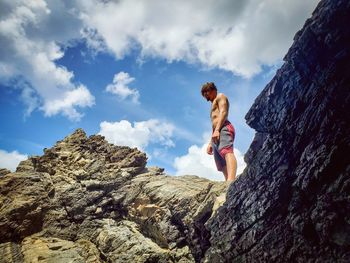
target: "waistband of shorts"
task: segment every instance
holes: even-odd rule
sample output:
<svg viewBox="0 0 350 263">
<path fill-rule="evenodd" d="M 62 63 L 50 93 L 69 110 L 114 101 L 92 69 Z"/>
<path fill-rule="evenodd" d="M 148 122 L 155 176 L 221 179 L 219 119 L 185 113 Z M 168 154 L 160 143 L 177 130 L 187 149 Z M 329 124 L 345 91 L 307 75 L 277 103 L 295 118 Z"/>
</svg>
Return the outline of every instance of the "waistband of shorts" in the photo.
<svg viewBox="0 0 350 263">
<path fill-rule="evenodd" d="M 225 120 L 221 128 L 220 129 L 220 130 L 224 127 L 231 124 L 231 122 L 227 120 Z M 214 132 L 215 129 L 213 127 L 212 131 Z"/>
</svg>

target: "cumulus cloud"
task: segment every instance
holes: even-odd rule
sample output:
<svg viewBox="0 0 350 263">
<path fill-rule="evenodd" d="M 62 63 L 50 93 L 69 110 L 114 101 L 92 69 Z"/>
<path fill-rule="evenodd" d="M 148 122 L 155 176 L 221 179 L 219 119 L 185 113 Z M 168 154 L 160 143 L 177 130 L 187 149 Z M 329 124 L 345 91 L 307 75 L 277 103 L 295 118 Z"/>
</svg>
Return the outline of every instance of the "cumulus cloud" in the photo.
<svg viewBox="0 0 350 263">
<path fill-rule="evenodd" d="M 105 121 L 100 124 L 100 129 L 99 134 L 104 136 L 107 141 L 116 145 L 123 146 L 136 147 L 143 150 L 151 143 L 159 144 L 168 147 L 174 147 L 175 145 L 171 138 L 173 134 L 174 127 L 171 123 L 163 122 L 159 120 L 155 119 L 150 119 L 150 120 L 138 122 L 134 122 L 133 125 L 127 120 L 122 120 L 119 122 L 109 122 Z"/>
<path fill-rule="evenodd" d="M 15 171 L 17 167 L 20 162 L 27 159 L 28 157 L 27 155 L 21 154 L 16 151 L 9 152 L 0 149 L 0 168 L 6 168 L 12 171 L 13 172 Z"/>
<path fill-rule="evenodd" d="M 128 73 L 124 72 L 118 72 L 120 73 L 115 74 L 112 84 L 107 85 L 106 90 L 108 92 L 115 94 L 119 99 L 124 100 L 130 98 L 132 102 L 138 104 L 139 102 L 139 94 L 138 90 L 129 88 L 128 85 L 129 84 L 135 80 L 135 79 L 131 77 Z"/>
<path fill-rule="evenodd" d="M 64 56 L 63 48 L 78 37 L 82 26 L 81 20 L 74 14 L 74 7 L 67 1 L 49 1 L 39 0 L 35 1 L 15 0 L 5 0 L 1 2 L 0 39 L 0 81 L 5 84 L 13 83 L 14 79 L 18 80 L 16 86 L 22 89 L 22 98 L 27 107 L 26 115 L 38 107 L 47 117 L 60 113 L 73 120 L 79 120 L 82 115 L 76 108 L 91 107 L 94 103 L 94 98 L 86 87 L 82 85 L 78 85 L 73 82 L 74 74 L 64 67 L 57 65 L 56 61 Z"/>
<path fill-rule="evenodd" d="M 18 0 L 2 0 L 0 7 L 0 80 L 2 84 L 12 85 L 14 79 L 27 84 L 21 87 L 23 91 L 21 97 L 27 106 L 27 115 L 37 108 L 47 116 L 62 114 L 73 120 L 78 120 L 82 117 L 81 109 L 94 105 L 94 97 L 85 86 L 75 82 L 73 72 L 57 63 L 64 55 L 64 50 L 82 40 L 95 52 L 108 51 L 120 60 L 133 51 L 138 52 L 140 61 L 150 58 L 161 58 L 170 62 L 180 60 L 201 65 L 205 68 L 220 68 L 245 77 L 250 77 L 260 72 L 262 65 L 272 65 L 279 62 L 291 44 L 295 32 L 300 28 L 319 0 L 297 0 L 291 1 L 269 0 L 200 0 L 189 1 L 183 0 L 175 1 L 153 0 L 148 1 L 128 0 L 113 1 L 91 0 L 74 0 L 70 1 L 38 0 L 34 1 Z M 123 80 L 128 82 L 112 83 L 109 90 L 116 93 L 122 98 L 131 98 L 134 102 L 138 101 L 138 91 L 126 87 L 131 79 L 129 75 Z M 72 94 L 76 98 L 68 99 Z"/>
<path fill-rule="evenodd" d="M 210 180 L 223 181 L 224 177 L 222 173 L 218 171 L 215 165 L 214 156 L 206 154 L 207 144 L 204 144 L 200 147 L 196 145 L 192 145 L 188 150 L 187 154 L 176 158 L 173 165 L 176 170 L 176 175 L 184 175 L 188 174 L 192 175 L 196 175 L 210 179 Z M 246 164 L 244 161 L 242 153 L 237 149 L 235 147 L 234 151 L 237 161 L 237 175 L 241 174 L 246 166 Z"/>
<path fill-rule="evenodd" d="M 84 85 L 80 85 L 73 90 L 68 90 L 58 99 L 54 99 L 54 98 L 49 101 L 45 101 L 43 108 L 45 112 L 45 115 L 50 116 L 55 115 L 60 112 L 67 116 L 71 119 L 75 120 L 79 120 L 83 115 L 74 108 L 78 106 L 81 107 L 92 106 L 94 100 L 91 95 L 88 89 Z"/>
<path fill-rule="evenodd" d="M 297 30 L 301 28 L 305 20 L 309 16 L 319 0 L 306 1 L 302 0 L 287 1 L 273 0 L 239 0 L 235 1 L 227 0 L 164 1 L 160 0 L 143 1 L 133 0 L 110 1 L 86 0 L 79 1 L 82 19 L 87 27 L 93 29 L 92 43 L 99 43 L 97 47 L 101 48 L 101 41 L 95 41 L 96 39 L 103 40 L 107 49 L 115 55 L 118 59 L 122 58 L 134 49 L 139 48 L 141 53 L 141 57 L 160 57 L 170 61 L 182 60 L 192 63 L 199 63 L 206 67 L 215 67 L 230 71 L 245 77 L 250 77 L 260 72 L 262 64 L 272 65 L 280 61 L 292 42 L 293 37 Z M 96 38 L 97 33 L 101 38 Z"/>
</svg>

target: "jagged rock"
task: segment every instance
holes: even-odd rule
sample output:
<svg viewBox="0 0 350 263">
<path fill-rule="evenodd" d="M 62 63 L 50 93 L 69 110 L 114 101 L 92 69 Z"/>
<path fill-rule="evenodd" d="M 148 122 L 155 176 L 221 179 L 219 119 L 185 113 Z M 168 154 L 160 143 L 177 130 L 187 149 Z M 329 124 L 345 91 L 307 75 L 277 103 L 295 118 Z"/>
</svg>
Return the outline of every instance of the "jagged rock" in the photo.
<svg viewBox="0 0 350 263">
<path fill-rule="evenodd" d="M 62 263 L 70 262 L 85 263 L 95 263 L 104 262 L 100 260 L 100 254 L 94 244 L 86 240 L 78 240 L 75 242 L 64 240 L 57 238 L 45 238 L 34 236 L 30 237 L 26 237 L 20 244 L 9 242 L 0 244 L 0 250 L 2 257 L 0 259 L 0 263 L 31 262 L 39 262 Z"/>
<path fill-rule="evenodd" d="M 10 173 L 2 177 L 0 181 L 0 230 L 1 228 L 0 242 L 12 241 L 16 241 L 41 230 L 44 218 L 45 212 L 49 209 L 50 199 L 53 189 L 53 185 L 50 176 L 45 173 L 38 173 L 33 171 L 26 173 Z"/>
<path fill-rule="evenodd" d="M 11 171 L 7 169 L 3 168 L 0 168 L 0 177 L 9 173 L 11 173 Z"/>
<path fill-rule="evenodd" d="M 132 179 L 130 184 L 115 192 L 119 199 L 123 195 L 123 206 L 127 208 L 128 217 L 139 224 L 144 234 L 154 240 L 160 247 L 169 248 L 188 246 L 190 247 L 195 258 L 199 260 L 203 256 L 202 254 L 208 246 L 208 233 L 203 226 L 211 215 L 213 206 L 217 196 L 225 191 L 227 183 L 215 183 L 205 179 L 194 176 L 185 176 L 177 177 L 169 176 L 155 177 L 148 173 L 144 173 Z"/>
<path fill-rule="evenodd" d="M 307 20 L 302 30 L 296 34 L 294 43 L 285 57 L 285 63 L 259 96 L 246 116 L 247 123 L 257 131 L 255 138 L 245 157 L 247 169 L 229 189 L 225 205 L 219 208 L 217 215 L 205 223 L 211 235 L 210 241 L 211 245 L 205 256 L 205 262 L 349 262 L 350 256 L 350 123 L 349 109 L 350 89 L 350 2 L 345 0 L 326 0 L 320 2 L 311 19 Z"/>
<path fill-rule="evenodd" d="M 136 174 L 143 170 L 146 164 L 147 159 L 145 154 L 139 151 L 135 148 L 131 149 L 128 147 L 116 146 L 106 143 L 103 136 L 97 135 L 93 135 L 88 138 L 82 129 L 78 129 L 71 135 L 60 141 L 51 149 L 44 149 L 44 156 L 35 156 L 21 162 L 16 170 L 22 172 L 34 170 L 40 172 L 45 172 L 51 175 L 55 175 L 55 179 L 64 176 L 67 180 L 76 181 L 74 180 L 101 179 L 111 176 L 115 177 L 117 173 L 119 177 L 128 174 Z"/>
<path fill-rule="evenodd" d="M 44 149 L 44 156 L 34 156 L 23 162 L 17 167 L 17 172 L 4 175 L 0 180 L 0 226 L 2 234 L 0 238 L 0 253 L 5 255 L 5 262 L 68 262 L 193 262 L 203 257 L 203 253 L 209 245 L 208 239 L 209 231 L 205 230 L 204 224 L 212 214 L 212 208 L 218 195 L 226 192 L 227 183 L 214 182 L 195 176 L 183 176 L 177 177 L 165 175 L 163 169 L 156 167 L 146 167 L 146 155 L 135 149 L 108 144 L 102 136 L 92 136 L 88 138 L 83 130 L 79 129 L 49 149 Z"/>
<path fill-rule="evenodd" d="M 97 243 L 105 255 L 113 262 L 184 262 L 192 262 L 194 261 L 189 249 L 187 246 L 175 250 L 169 251 L 169 249 L 160 247 L 150 239 L 146 237 L 141 233 L 137 224 L 131 221 L 121 221 L 116 224 L 115 221 L 105 225 L 97 238 Z"/>
</svg>

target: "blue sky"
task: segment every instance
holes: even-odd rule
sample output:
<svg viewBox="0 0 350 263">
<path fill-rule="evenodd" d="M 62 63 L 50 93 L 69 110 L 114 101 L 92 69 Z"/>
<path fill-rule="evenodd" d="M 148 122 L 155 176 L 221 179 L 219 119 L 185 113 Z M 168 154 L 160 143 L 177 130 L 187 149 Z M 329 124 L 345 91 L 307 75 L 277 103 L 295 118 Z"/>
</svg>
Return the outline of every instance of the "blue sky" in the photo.
<svg viewBox="0 0 350 263">
<path fill-rule="evenodd" d="M 13 170 L 19 161 L 31 155 L 41 155 L 43 147 L 49 147 L 78 128 L 83 128 L 88 135 L 100 133 L 111 143 L 141 148 L 149 157 L 148 165 L 164 167 L 169 174 L 195 174 L 216 180 L 223 180 L 222 175 L 215 171 L 213 160 L 205 152 L 205 145 L 210 136 L 209 103 L 200 96 L 201 84 L 210 81 L 215 82 L 219 90 L 227 95 L 231 104 L 229 118 L 236 128 L 235 150 L 239 163 L 239 173 L 244 167 L 243 157 L 253 138 L 255 132 L 245 124 L 244 116 L 257 96 L 279 68 L 296 32 L 310 15 L 318 1 L 256 1 L 182 1 L 165 3 L 157 0 L 147 1 L 99 1 L 95 0 L 79 1 L 14 1 L 4 0 L 0 7 L 0 41 L 3 48 L 0 52 L 0 90 L 1 94 L 0 165 Z"/>
</svg>

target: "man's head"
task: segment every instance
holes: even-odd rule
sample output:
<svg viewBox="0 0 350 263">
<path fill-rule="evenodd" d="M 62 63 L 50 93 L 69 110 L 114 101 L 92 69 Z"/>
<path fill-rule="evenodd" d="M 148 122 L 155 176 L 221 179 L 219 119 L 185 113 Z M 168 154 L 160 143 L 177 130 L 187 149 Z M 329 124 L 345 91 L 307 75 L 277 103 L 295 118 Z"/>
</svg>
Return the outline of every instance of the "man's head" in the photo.
<svg viewBox="0 0 350 263">
<path fill-rule="evenodd" d="M 214 83 L 212 82 L 207 82 L 202 86 L 201 93 L 203 97 L 207 99 L 207 101 L 213 101 L 215 98 L 217 93 L 217 89 Z"/>
</svg>

